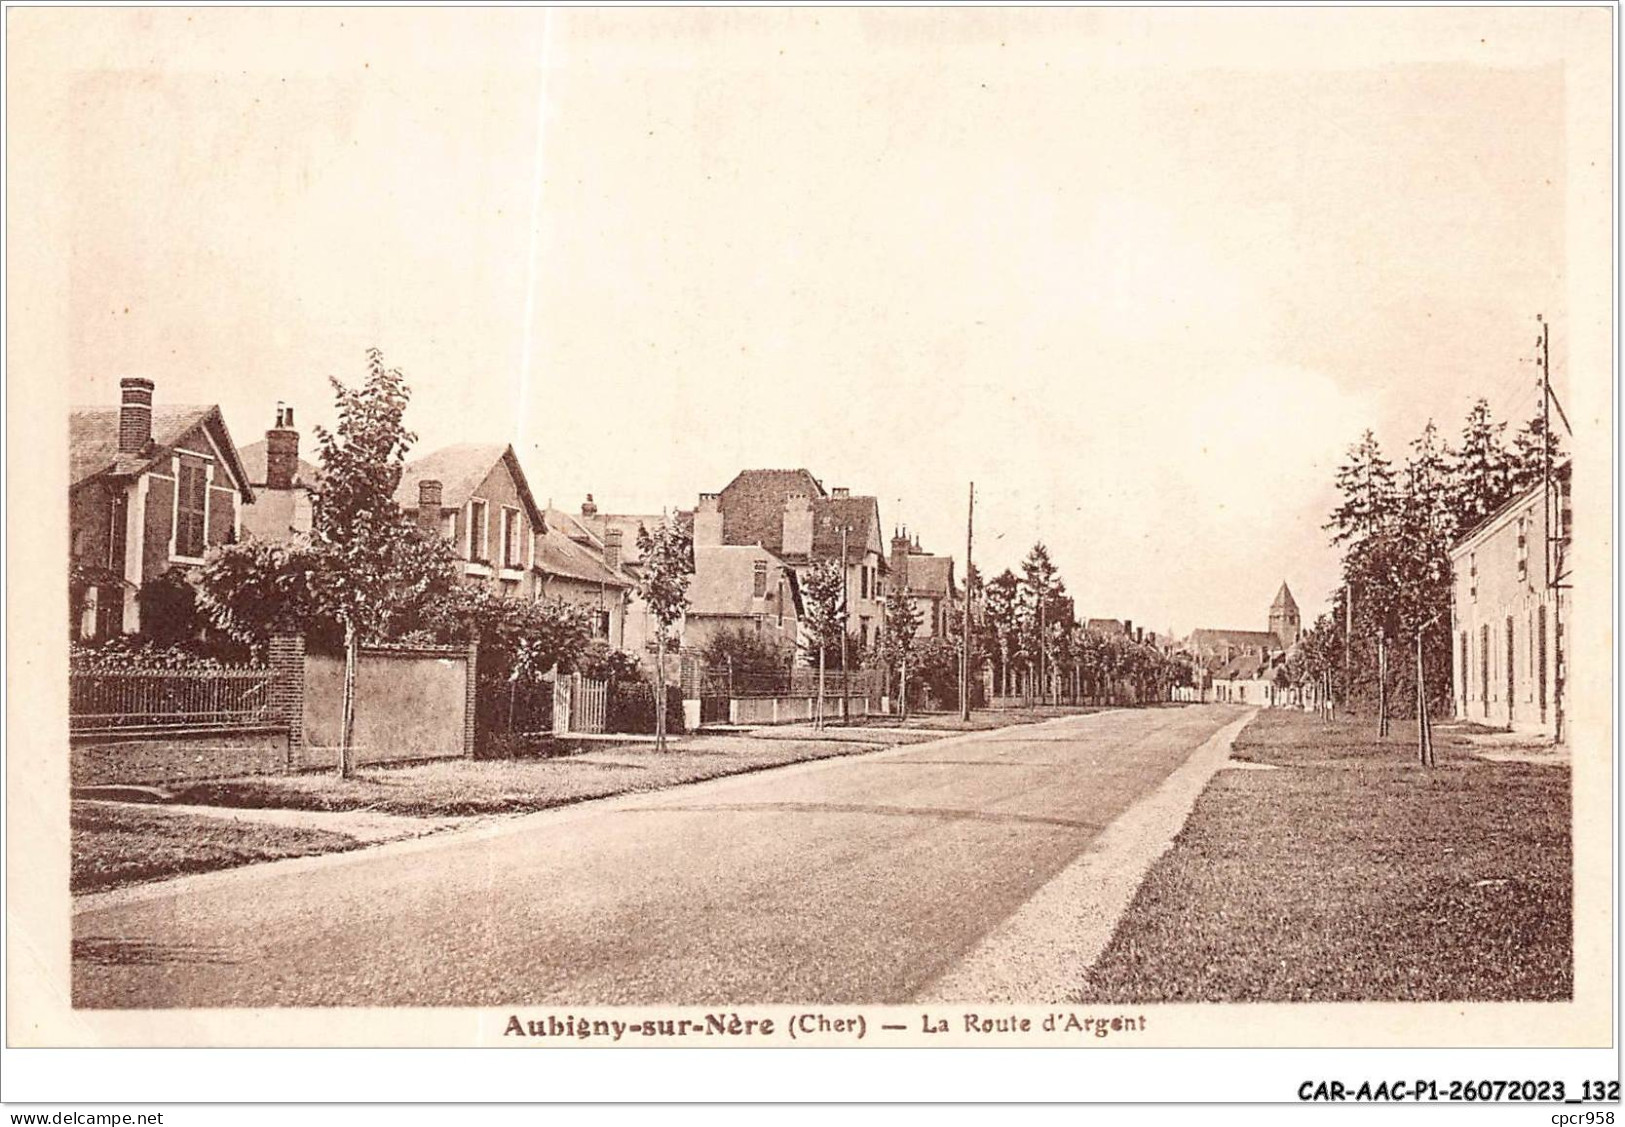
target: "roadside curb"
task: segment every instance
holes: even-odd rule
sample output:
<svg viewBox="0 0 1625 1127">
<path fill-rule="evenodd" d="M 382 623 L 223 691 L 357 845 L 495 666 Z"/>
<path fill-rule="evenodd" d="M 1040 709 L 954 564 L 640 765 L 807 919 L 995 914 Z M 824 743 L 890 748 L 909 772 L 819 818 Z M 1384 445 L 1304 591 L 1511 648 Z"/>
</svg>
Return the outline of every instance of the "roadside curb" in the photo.
<svg viewBox="0 0 1625 1127">
<path fill-rule="evenodd" d="M 1061 1003 L 1081 988 L 1086 974 L 1105 949 L 1153 863 L 1170 847 L 1211 778 L 1225 765 L 1235 739 L 1259 711 L 1255 708 L 1216 731 L 1153 791 L 1110 823 L 1083 854 L 1048 882 L 999 927 L 911 998 L 913 1002 Z"/>
</svg>

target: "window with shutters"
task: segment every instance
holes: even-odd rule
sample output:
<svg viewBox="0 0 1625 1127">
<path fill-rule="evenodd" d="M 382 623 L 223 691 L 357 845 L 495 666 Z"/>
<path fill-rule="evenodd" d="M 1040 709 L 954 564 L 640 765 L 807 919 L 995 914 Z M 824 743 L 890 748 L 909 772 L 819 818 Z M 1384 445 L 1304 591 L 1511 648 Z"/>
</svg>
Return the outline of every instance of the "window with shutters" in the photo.
<svg viewBox="0 0 1625 1127">
<path fill-rule="evenodd" d="M 768 569 L 766 561 L 759 560 L 754 562 L 753 577 L 753 596 L 757 598 L 765 597 L 767 589 L 767 573 Z"/>
<path fill-rule="evenodd" d="M 207 469 L 202 463 L 183 458 L 180 463 L 177 485 L 175 540 L 175 556 L 193 559 L 202 558 L 206 548 Z"/>
</svg>

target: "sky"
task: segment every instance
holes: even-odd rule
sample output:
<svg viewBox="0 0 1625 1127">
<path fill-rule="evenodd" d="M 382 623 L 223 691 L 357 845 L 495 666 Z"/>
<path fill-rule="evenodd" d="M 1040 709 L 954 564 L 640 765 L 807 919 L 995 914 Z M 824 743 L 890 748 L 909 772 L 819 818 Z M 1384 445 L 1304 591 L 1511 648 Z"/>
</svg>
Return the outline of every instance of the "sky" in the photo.
<svg viewBox="0 0 1625 1127">
<path fill-rule="evenodd" d="M 26 94 L 63 249 L 50 265 L 67 296 L 56 359 L 71 403 L 114 403 L 121 375 L 153 378 L 159 402 L 218 402 L 239 445 L 259 439 L 284 400 L 304 427 L 331 420 L 328 377 L 359 381 L 371 345 L 408 376 L 419 451 L 461 441 L 512 441 L 538 498 L 573 510 L 589 491 L 608 512 L 687 507 L 746 467 L 807 467 L 826 484 L 878 497 L 882 521 L 963 560 L 967 482 L 977 482 L 976 564 L 987 573 L 1015 565 L 1035 539 L 1047 543 L 1081 612 L 1183 633 L 1196 626 L 1260 629 L 1283 579 L 1310 620 L 1338 582 L 1324 528 L 1337 461 L 1367 426 L 1396 454 L 1429 416 L 1453 434 L 1473 397 L 1520 421 L 1536 408 L 1535 314 L 1551 319 L 1557 392 L 1565 393 L 1566 50 L 1599 27 L 1574 10 L 723 10 L 290 10 L 11 11 L 12 92 Z"/>
</svg>

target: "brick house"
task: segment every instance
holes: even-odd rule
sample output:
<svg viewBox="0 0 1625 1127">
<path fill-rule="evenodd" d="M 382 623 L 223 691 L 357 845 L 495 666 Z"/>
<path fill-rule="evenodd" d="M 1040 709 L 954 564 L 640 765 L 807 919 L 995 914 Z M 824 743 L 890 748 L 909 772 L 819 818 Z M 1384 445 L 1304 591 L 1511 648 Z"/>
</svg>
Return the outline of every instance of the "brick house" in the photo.
<svg viewBox="0 0 1625 1127">
<path fill-rule="evenodd" d="M 845 488 L 826 489 L 808 470 L 743 470 L 718 494 L 701 494 L 694 516 L 694 546 L 760 546 L 795 570 L 799 579 L 821 560 L 840 559 L 844 542 L 848 603 L 847 629 L 865 646 L 874 644 L 883 629 L 885 586 L 888 565 L 881 537 L 878 503 L 873 496 L 854 496 Z"/>
<path fill-rule="evenodd" d="M 1453 691 L 1456 718 L 1521 732 L 1565 738 L 1564 715 L 1567 656 L 1565 629 L 1568 606 L 1565 564 L 1570 535 L 1569 462 L 1555 467 L 1550 499 L 1543 482 L 1522 493 L 1459 539 L 1452 549 L 1452 641 Z M 1548 554 L 1540 550 L 1545 542 L 1548 516 L 1552 533 Z"/>
<path fill-rule="evenodd" d="M 451 543 L 466 582 L 486 585 L 497 595 L 533 600 L 541 596 L 534 571 L 536 540 L 544 525 L 543 512 L 536 503 L 513 448 L 502 444 L 458 444 L 444 447 L 405 464 L 395 496 L 396 502 L 424 528 L 436 530 Z"/>
<path fill-rule="evenodd" d="M 217 405 L 154 406 L 154 382 L 135 377 L 122 379 L 119 407 L 75 408 L 69 418 L 70 481 L 69 494 L 71 624 L 76 636 L 85 639 L 141 630 L 141 611 L 137 595 L 142 585 L 176 567 L 188 571 L 202 564 L 207 550 L 238 539 L 242 507 L 255 501 L 254 489 Z"/>
<path fill-rule="evenodd" d="M 618 565 L 619 537 L 611 535 L 602 541 L 567 513 L 538 507 L 513 447 L 499 444 L 460 444 L 442 448 L 406 464 L 396 495 L 397 503 L 424 527 L 436 529 L 451 542 L 467 582 L 487 585 L 500 596 L 530 600 L 560 599 L 588 609 L 594 635 L 623 648 L 626 602 L 635 580 Z"/>
</svg>

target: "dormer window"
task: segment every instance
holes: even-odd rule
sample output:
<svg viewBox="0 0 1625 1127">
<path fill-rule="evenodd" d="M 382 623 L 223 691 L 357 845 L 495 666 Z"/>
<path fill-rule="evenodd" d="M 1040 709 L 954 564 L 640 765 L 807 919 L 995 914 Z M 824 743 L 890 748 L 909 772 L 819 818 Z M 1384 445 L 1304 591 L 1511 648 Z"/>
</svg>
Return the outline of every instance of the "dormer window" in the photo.
<svg viewBox="0 0 1625 1127">
<path fill-rule="evenodd" d="M 768 567 L 766 561 L 759 560 L 754 562 L 753 577 L 753 596 L 759 598 L 765 597 L 767 590 L 767 575 Z"/>
</svg>

